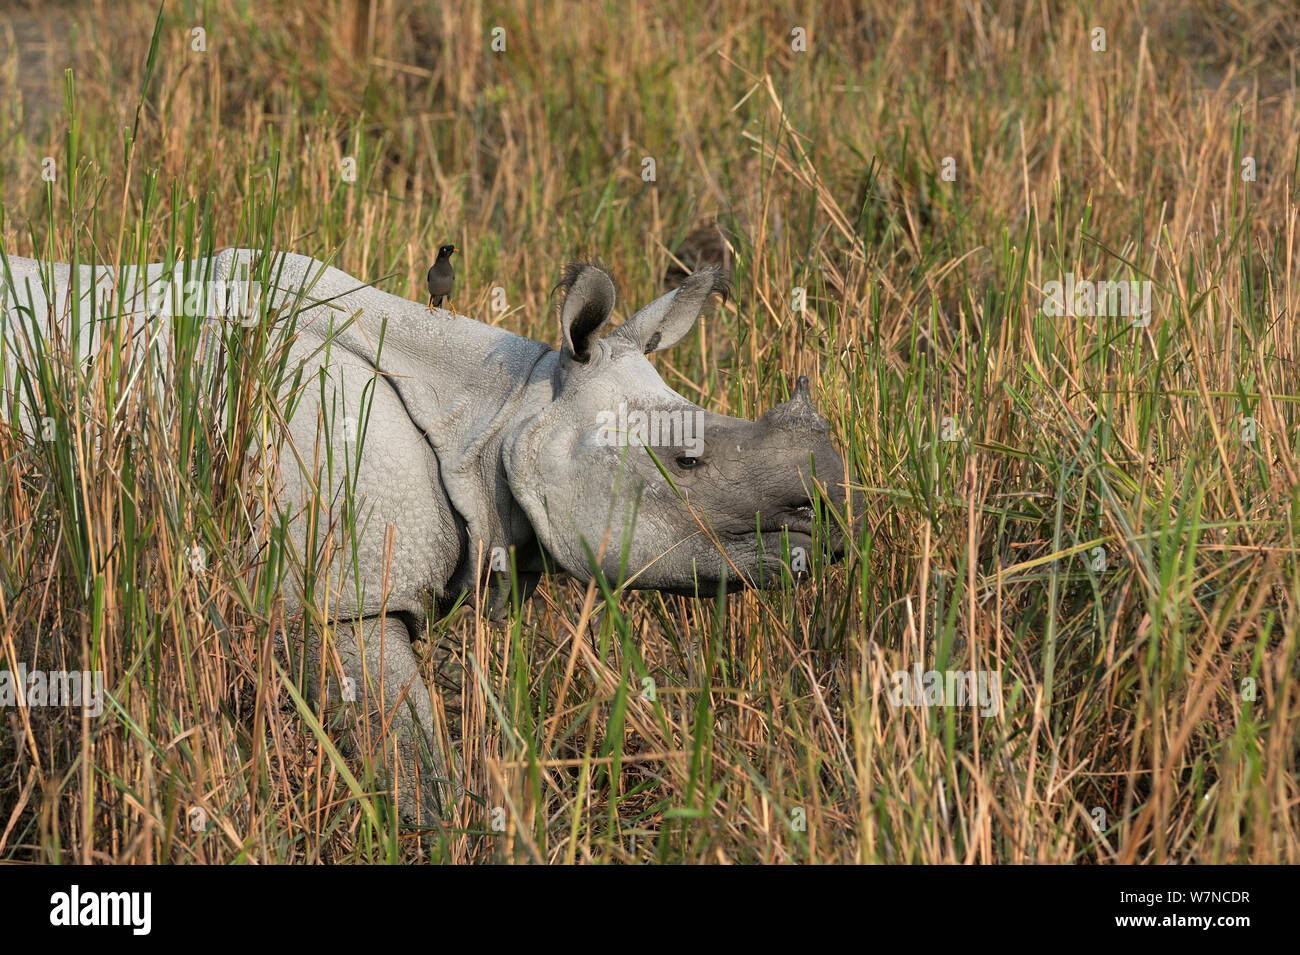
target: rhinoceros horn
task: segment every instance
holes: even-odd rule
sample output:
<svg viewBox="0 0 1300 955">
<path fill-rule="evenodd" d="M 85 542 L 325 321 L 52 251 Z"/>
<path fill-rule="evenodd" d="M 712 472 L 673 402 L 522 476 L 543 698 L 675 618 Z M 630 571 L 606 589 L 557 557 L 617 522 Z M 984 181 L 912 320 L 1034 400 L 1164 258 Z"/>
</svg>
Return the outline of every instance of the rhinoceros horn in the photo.
<svg viewBox="0 0 1300 955">
<path fill-rule="evenodd" d="M 760 421 L 780 430 L 813 434 L 830 434 L 829 424 L 818 412 L 811 399 L 808 376 L 801 376 L 797 379 L 794 392 L 789 400 L 769 410 Z"/>
</svg>

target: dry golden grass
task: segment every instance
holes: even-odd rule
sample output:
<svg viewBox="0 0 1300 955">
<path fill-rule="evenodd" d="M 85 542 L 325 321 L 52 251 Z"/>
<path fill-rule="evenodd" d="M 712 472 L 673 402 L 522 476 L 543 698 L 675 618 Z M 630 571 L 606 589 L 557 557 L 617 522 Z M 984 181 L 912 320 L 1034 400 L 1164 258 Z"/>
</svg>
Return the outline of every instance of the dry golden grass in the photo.
<svg viewBox="0 0 1300 955">
<path fill-rule="evenodd" d="M 713 602 L 624 593 L 607 606 L 599 591 L 555 578 L 503 626 L 461 612 L 434 624 L 422 649 L 440 713 L 474 795 L 439 834 L 399 828 L 375 776 L 336 754 L 342 730 L 293 700 L 274 638 L 292 630 L 271 595 L 244 584 L 250 507 L 270 493 L 242 440 L 275 420 L 263 377 L 232 376 L 240 424 L 223 434 L 196 381 L 165 394 L 106 360 L 83 375 L 57 362 L 49 387 L 74 438 L 52 449 L 0 428 L 0 657 L 52 669 L 102 668 L 116 702 L 99 722 L 69 710 L 5 709 L 0 747 L 0 859 L 91 862 L 232 861 L 1299 862 L 1299 403 L 1297 21 L 1289 2 L 817 4 L 610 5 L 446 4 L 320 0 L 274 8 L 214 0 L 201 20 L 184 3 L 165 6 L 154 72 L 141 101 L 155 9 L 135 0 L 0 12 L 0 247 L 8 254 L 108 262 L 263 243 L 316 255 L 413 299 L 442 240 L 463 248 L 456 308 L 534 338 L 556 338 L 547 296 L 564 261 L 595 256 L 612 268 L 626 307 L 652 298 L 679 239 L 715 217 L 734 243 L 735 296 L 657 364 L 667 383 L 713 410 L 753 417 L 808 373 L 866 498 L 865 530 L 849 559 L 794 590 Z M 1001 672 L 1001 712 L 889 706 L 890 673 L 916 665 Z M 1065 277 L 1152 282 L 1152 323 L 1043 314 L 1044 284 Z M 212 574 L 188 574 L 186 554 L 202 539 Z M 62 176 L 51 190 L 40 177 L 42 157 L 55 156 Z M 72 119 L 64 106 L 63 66 L 73 67 Z M 808 30 L 808 52 L 791 50 L 793 26 Z M 192 26 L 206 29 L 207 52 L 192 51 Z M 506 28 L 506 52 L 489 49 L 494 26 Z M 187 828 L 195 807 L 212 823 L 203 833 Z M 645 675 L 659 687 L 654 704 L 638 695 Z M 808 311 L 791 309 L 794 288 L 808 289 Z"/>
</svg>

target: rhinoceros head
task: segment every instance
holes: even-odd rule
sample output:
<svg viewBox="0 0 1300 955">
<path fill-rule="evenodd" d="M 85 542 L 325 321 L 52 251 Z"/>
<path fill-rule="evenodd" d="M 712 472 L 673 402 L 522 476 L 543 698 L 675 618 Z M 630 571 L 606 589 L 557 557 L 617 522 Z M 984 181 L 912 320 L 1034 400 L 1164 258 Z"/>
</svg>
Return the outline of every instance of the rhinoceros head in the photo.
<svg viewBox="0 0 1300 955">
<path fill-rule="evenodd" d="M 844 468 L 827 423 L 813 407 L 806 378 L 801 378 L 792 398 L 754 422 L 706 411 L 667 386 L 645 355 L 672 346 L 686 335 L 713 294 L 726 292 L 720 272 L 701 269 L 673 291 L 650 303 L 610 334 L 601 336 L 615 305 L 615 285 L 608 274 L 595 266 L 569 266 L 562 281 L 561 347 L 539 366 L 539 391 L 503 455 L 510 487 L 546 551 L 571 576 L 589 580 L 593 556 L 610 579 L 628 581 L 629 587 L 712 594 L 724 578 L 731 589 L 743 586 L 742 576 L 759 586 L 779 579 L 788 554 L 791 570 L 801 570 L 799 556 L 811 554 L 816 489 L 838 508 L 845 498 Z"/>
</svg>

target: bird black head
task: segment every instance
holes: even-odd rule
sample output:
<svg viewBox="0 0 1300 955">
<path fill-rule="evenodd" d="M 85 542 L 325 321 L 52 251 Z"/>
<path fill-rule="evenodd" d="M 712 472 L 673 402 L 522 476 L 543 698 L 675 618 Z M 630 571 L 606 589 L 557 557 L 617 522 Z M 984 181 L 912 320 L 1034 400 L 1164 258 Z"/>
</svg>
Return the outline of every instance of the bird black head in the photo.
<svg viewBox="0 0 1300 955">
<path fill-rule="evenodd" d="M 459 249 L 453 245 L 449 244 L 445 244 L 439 248 L 438 258 L 447 259 L 453 254 L 459 252 Z"/>
</svg>

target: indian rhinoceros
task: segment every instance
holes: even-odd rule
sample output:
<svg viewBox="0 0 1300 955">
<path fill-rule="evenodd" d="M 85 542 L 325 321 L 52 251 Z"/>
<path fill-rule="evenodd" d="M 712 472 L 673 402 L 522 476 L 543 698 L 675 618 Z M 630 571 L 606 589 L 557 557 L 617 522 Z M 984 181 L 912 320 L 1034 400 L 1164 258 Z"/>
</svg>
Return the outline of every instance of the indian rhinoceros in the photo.
<svg viewBox="0 0 1300 955">
<path fill-rule="evenodd" d="M 390 294 L 307 256 L 276 253 L 272 265 L 249 250 L 229 250 L 185 265 L 184 275 L 209 285 L 205 309 L 252 274 L 272 279 L 257 304 L 273 313 L 298 310 L 292 354 L 311 386 L 301 389 L 287 429 L 290 445 L 279 456 L 283 479 L 279 500 L 301 557 L 309 547 L 311 517 L 340 499 L 340 484 L 347 480 L 356 506 L 355 551 L 345 549 L 336 581 L 360 581 L 331 593 L 335 647 L 347 684 L 360 689 L 372 720 L 385 710 L 398 740 L 394 781 L 404 798 L 403 815 L 443 811 L 458 791 L 455 771 L 432 746 L 433 708 L 410 642 L 422 632 L 431 603 L 479 592 L 482 576 L 509 567 L 516 585 L 526 592 L 546 568 L 588 581 L 596 565 L 609 580 L 632 587 L 705 595 L 781 579 L 786 555 L 812 546 L 815 492 L 839 506 L 845 497 L 844 465 L 801 377 L 792 398 L 753 422 L 704 410 L 666 385 L 646 356 L 680 342 L 712 295 L 726 293 L 718 271 L 700 270 L 605 335 L 615 304 L 615 285 L 604 269 L 582 263 L 562 273 L 559 348 Z M 55 315 L 67 315 L 73 272 L 67 267 L 10 257 L 0 282 L 6 289 L 6 338 L 21 324 L 48 336 L 51 325 L 40 273 L 54 290 Z M 165 337 L 176 298 L 155 293 L 179 284 L 180 270 L 148 265 L 143 284 L 136 270 L 123 270 L 126 306 L 151 314 L 136 336 L 138 359 L 146 341 Z M 117 279 L 110 269 L 82 267 L 77 290 L 86 303 L 94 283 L 101 301 Z M 355 449 L 362 433 L 360 459 L 325 474 L 321 446 Z M 304 607 L 302 579 L 284 599 L 290 614 Z M 98 348 L 98 332 L 82 327 L 82 355 Z M 9 350 L 8 388 L 24 347 Z M 318 665 L 321 641 L 312 636 L 308 656 Z"/>
</svg>

